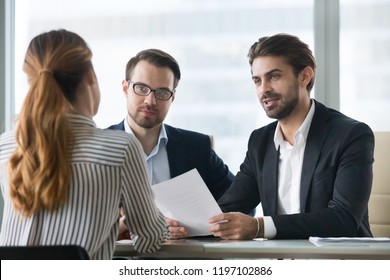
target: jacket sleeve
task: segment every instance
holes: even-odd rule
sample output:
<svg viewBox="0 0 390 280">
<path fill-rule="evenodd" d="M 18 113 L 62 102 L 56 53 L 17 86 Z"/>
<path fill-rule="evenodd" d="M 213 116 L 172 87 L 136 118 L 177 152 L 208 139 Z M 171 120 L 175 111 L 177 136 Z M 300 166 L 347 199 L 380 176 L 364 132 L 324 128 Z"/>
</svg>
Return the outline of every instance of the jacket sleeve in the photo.
<svg viewBox="0 0 390 280">
<path fill-rule="evenodd" d="M 138 142 L 134 138 L 131 144 L 125 152 L 125 156 L 124 169 L 121 175 L 123 183 L 123 196 L 122 200 L 126 217 L 125 222 L 132 235 L 134 246 L 137 251 L 151 253 L 161 248 L 162 243 L 166 240 L 169 234 L 168 229 L 164 217 L 157 207 L 154 201 L 154 196 L 147 177 L 146 164 L 141 152 L 141 148 Z"/>
<path fill-rule="evenodd" d="M 260 201 L 260 197 L 258 187 L 257 173 L 255 169 L 256 164 L 254 156 L 257 152 L 254 150 L 256 145 L 254 143 L 256 138 L 253 132 L 249 138 L 248 145 L 248 150 L 245 157 L 244 162 L 240 165 L 240 170 L 237 174 L 234 181 L 228 190 L 218 201 L 219 206 L 223 212 L 240 212 L 248 214 L 256 208 Z"/>
</svg>

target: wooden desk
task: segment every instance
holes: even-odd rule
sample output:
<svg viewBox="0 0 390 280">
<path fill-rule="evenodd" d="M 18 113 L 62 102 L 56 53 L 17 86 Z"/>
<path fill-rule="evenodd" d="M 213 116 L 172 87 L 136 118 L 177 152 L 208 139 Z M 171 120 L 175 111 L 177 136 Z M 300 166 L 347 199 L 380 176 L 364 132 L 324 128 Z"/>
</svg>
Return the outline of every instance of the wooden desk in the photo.
<svg viewBox="0 0 390 280">
<path fill-rule="evenodd" d="M 307 240 L 278 240 L 252 241 L 226 241 L 212 238 L 208 239 L 200 239 L 168 240 L 161 250 L 155 253 L 146 255 L 141 255 L 136 252 L 131 244 L 117 244 L 114 256 L 137 257 L 146 257 L 166 259 L 174 259 L 178 258 L 189 259 L 217 259 L 240 258 L 295 259 L 361 259 L 365 260 L 374 259 L 385 259 L 390 260 L 390 243 L 341 243 L 317 246 Z"/>
</svg>

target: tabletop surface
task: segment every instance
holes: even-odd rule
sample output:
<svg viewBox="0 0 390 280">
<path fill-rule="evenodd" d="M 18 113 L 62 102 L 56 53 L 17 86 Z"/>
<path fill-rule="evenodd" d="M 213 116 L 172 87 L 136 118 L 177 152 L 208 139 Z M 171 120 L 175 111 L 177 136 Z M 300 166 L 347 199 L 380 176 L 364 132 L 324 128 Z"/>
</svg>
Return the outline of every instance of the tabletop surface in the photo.
<svg viewBox="0 0 390 280">
<path fill-rule="evenodd" d="M 192 238 L 190 239 L 168 240 L 158 252 L 146 255 L 137 253 L 129 241 L 118 241 L 116 247 L 115 256 L 124 256 L 129 257 L 140 256 L 156 258 L 194 258 L 214 259 L 237 258 L 252 258 L 301 259 L 390 259 L 390 242 L 330 242 L 319 245 L 314 244 L 308 240 L 255 240 L 245 241 L 223 240 L 216 238 Z"/>
</svg>

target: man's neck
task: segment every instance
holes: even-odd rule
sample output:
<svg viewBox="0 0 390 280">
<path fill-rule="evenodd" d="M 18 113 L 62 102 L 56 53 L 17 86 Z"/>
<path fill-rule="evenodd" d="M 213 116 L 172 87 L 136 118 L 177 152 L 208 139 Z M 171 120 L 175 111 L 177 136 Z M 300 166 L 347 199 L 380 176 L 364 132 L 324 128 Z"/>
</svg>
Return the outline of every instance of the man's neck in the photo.
<svg viewBox="0 0 390 280">
<path fill-rule="evenodd" d="M 131 121 L 130 120 L 129 125 L 132 130 L 135 137 L 137 138 L 141 145 L 146 155 L 149 155 L 152 151 L 158 142 L 159 137 L 162 124 L 152 128 L 146 128 L 142 127 L 135 123 Z"/>
<path fill-rule="evenodd" d="M 309 101 L 297 106 L 291 114 L 287 118 L 280 120 L 279 119 L 280 127 L 281 131 L 284 137 L 284 139 L 292 145 L 296 144 L 295 143 L 295 139 L 294 137 L 296 133 L 301 126 L 305 119 L 310 109 L 311 105 L 311 101 L 309 99 Z"/>
</svg>

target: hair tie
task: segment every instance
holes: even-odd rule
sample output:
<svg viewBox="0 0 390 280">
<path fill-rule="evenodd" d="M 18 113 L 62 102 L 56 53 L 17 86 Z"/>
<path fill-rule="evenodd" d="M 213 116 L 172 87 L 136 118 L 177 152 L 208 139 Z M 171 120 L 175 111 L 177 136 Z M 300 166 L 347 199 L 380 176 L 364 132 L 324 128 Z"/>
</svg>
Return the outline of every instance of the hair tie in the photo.
<svg viewBox="0 0 390 280">
<path fill-rule="evenodd" d="M 51 75 L 53 75 L 53 72 L 49 69 L 45 68 L 39 71 L 39 75 L 46 73 L 47 73 Z"/>
</svg>

